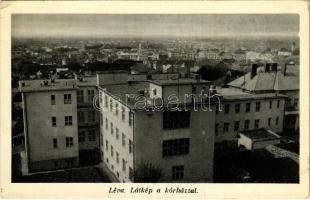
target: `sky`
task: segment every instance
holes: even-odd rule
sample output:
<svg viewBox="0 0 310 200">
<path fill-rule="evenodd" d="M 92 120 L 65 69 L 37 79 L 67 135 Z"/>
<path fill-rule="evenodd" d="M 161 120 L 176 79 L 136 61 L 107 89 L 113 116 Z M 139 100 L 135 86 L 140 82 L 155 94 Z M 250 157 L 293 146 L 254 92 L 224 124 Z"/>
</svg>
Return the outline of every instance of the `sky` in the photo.
<svg viewBox="0 0 310 200">
<path fill-rule="evenodd" d="M 227 36 L 298 36 L 299 28 L 299 16 L 296 14 L 177 14 L 167 14 L 163 15 L 155 14 L 14 14 L 12 17 L 12 36 L 17 38 L 28 37 L 116 37 L 204 37 Z"/>
</svg>

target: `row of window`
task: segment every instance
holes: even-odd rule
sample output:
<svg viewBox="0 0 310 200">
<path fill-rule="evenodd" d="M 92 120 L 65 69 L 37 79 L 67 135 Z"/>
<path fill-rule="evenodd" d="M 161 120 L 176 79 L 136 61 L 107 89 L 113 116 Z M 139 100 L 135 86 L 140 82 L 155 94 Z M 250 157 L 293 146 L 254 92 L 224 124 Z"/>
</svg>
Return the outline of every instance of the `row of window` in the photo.
<svg viewBox="0 0 310 200">
<path fill-rule="evenodd" d="M 240 129 L 240 121 L 235 121 L 233 131 L 239 131 Z M 230 124 L 229 122 L 226 122 L 225 121 L 223 130 L 225 134 L 225 132 L 229 132 Z M 250 126 L 250 120 L 245 120 L 244 123 L 244 130 L 248 130 Z M 254 128 L 257 129 L 260 127 L 260 119 L 255 119 L 254 122 Z M 217 135 L 219 131 L 219 126 L 218 122 L 215 126 L 215 134 Z M 276 117 L 275 121 L 275 125 L 278 125 L 279 123 L 279 117 Z M 272 118 L 268 118 L 268 126 L 271 126 L 272 120 Z"/>
<path fill-rule="evenodd" d="M 95 94 L 95 91 L 93 90 L 87 90 L 87 100 L 88 102 L 92 102 L 94 98 Z M 77 100 L 78 102 L 82 102 L 86 101 L 84 99 L 84 91 L 82 90 L 78 90 L 77 93 Z"/>
<path fill-rule="evenodd" d="M 95 130 L 89 130 L 88 133 L 88 141 L 96 141 L 96 134 Z M 86 137 L 86 133 L 88 132 L 84 131 L 79 131 L 78 135 L 79 137 L 78 136 L 79 143 L 85 142 Z"/>
<path fill-rule="evenodd" d="M 132 140 L 129 139 L 128 142 L 128 152 L 131 153 L 133 152 L 133 144 Z M 126 135 L 122 134 L 122 145 L 125 146 L 126 146 L 126 143 L 125 136 Z M 109 151 L 109 142 L 110 141 L 106 140 L 106 151 Z M 111 157 L 115 156 L 114 155 L 114 149 L 112 145 L 111 146 L 111 151 L 110 149 L 111 153 Z"/>
<path fill-rule="evenodd" d="M 64 104 L 71 104 L 72 103 L 71 94 L 64 94 Z M 56 96 L 55 95 L 51 95 L 51 105 L 56 105 Z"/>
<path fill-rule="evenodd" d="M 129 169 L 129 175 L 128 173 L 129 179 L 133 181 L 134 172 L 132 168 L 130 166 Z M 126 171 L 126 165 L 127 161 L 124 159 L 122 159 L 122 170 L 125 171 Z M 119 179 L 120 175 L 118 171 L 117 170 L 116 174 Z M 111 164 L 111 168 L 114 172 L 114 166 L 115 165 Z M 106 162 L 109 163 L 109 159 L 107 158 L 106 157 Z M 117 164 L 119 164 L 119 157 L 118 160 Z M 125 182 L 124 179 L 123 182 Z M 117 154 L 118 156 L 118 153 Z"/>
<path fill-rule="evenodd" d="M 190 139 L 188 138 L 180 138 L 182 139 L 164 140 L 162 143 L 162 153 L 163 157 L 169 156 L 182 155 L 189 154 L 190 143 Z"/>
<path fill-rule="evenodd" d="M 234 105 L 234 112 L 236 113 L 240 113 L 241 109 L 241 105 L 243 104 L 237 103 L 235 104 Z M 262 102 L 258 101 L 256 102 L 255 103 L 255 112 L 260 112 L 261 110 L 261 103 Z M 251 102 L 249 102 L 245 104 L 245 111 L 246 113 L 251 112 Z M 225 104 L 224 107 L 224 113 L 226 114 L 230 113 L 230 105 L 232 104 Z M 273 102 L 271 99 L 269 102 L 269 109 L 272 109 L 273 107 Z M 278 109 L 280 106 L 280 100 L 277 100 L 277 105 L 276 105 Z M 217 107 L 216 112 L 217 114 L 219 110 L 219 109 Z"/>
<path fill-rule="evenodd" d="M 95 114 L 96 115 L 94 110 L 88 110 L 87 113 L 88 118 L 88 122 L 95 122 L 96 120 Z M 82 111 L 78 111 L 78 122 L 80 123 L 84 123 L 86 121 L 85 118 L 85 113 Z"/>
<path fill-rule="evenodd" d="M 65 126 L 72 126 L 73 122 L 72 121 L 72 116 L 65 116 L 64 122 L 65 120 Z M 55 127 L 57 126 L 57 118 L 53 116 L 52 119 L 52 126 Z"/>
<path fill-rule="evenodd" d="M 73 143 L 74 145 L 73 141 L 73 137 L 67 137 L 65 138 L 66 142 L 66 147 L 69 147 L 67 148 L 72 147 L 73 147 Z M 53 148 L 56 149 L 58 148 L 58 139 L 57 138 L 53 138 Z"/>
</svg>

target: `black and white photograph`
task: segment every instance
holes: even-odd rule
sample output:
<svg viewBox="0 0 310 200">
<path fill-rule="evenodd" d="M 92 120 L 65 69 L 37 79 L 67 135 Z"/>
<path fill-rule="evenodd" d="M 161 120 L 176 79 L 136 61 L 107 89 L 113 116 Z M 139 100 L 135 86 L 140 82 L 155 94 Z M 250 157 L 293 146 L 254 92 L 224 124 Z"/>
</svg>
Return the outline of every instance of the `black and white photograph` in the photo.
<svg viewBox="0 0 310 200">
<path fill-rule="evenodd" d="M 11 19 L 11 56 L 12 172 L 12 183 L 201 183 L 299 183 L 299 99 L 300 44 L 299 37 L 299 14 L 12 14 Z"/>
</svg>

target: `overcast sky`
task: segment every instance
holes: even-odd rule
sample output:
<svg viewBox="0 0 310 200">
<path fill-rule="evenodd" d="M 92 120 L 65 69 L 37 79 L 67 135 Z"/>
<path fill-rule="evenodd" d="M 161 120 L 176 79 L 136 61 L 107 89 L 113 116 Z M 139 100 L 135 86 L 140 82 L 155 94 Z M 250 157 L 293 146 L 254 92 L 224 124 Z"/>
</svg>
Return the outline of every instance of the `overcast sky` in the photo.
<svg viewBox="0 0 310 200">
<path fill-rule="evenodd" d="M 298 15 L 288 14 L 271 14 L 253 15 L 243 14 L 245 15 L 229 14 L 225 15 L 213 14 L 197 15 L 199 14 L 168 15 L 130 14 L 126 15 L 108 14 L 22 14 L 16 14 L 12 16 L 12 35 L 15 37 L 73 37 L 109 37 L 113 36 L 117 37 L 128 36 L 185 36 L 191 37 L 196 36 L 203 37 L 226 36 L 254 36 L 258 35 L 287 36 L 297 36 L 299 31 L 299 19 Z"/>
</svg>

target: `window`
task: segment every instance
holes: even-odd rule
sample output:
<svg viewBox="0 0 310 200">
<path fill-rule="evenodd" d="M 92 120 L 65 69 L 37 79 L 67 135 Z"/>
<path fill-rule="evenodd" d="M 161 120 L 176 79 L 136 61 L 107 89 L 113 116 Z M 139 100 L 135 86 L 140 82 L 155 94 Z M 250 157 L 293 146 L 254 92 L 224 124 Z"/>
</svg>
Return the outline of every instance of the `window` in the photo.
<svg viewBox="0 0 310 200">
<path fill-rule="evenodd" d="M 155 89 L 153 89 L 153 95 L 156 96 L 157 92 L 157 90 Z"/>
<path fill-rule="evenodd" d="M 106 141 L 106 151 L 108 151 L 109 147 L 109 143 L 107 139 Z"/>
<path fill-rule="evenodd" d="M 108 130 L 108 119 L 106 117 L 105 121 L 106 125 L 106 130 Z"/>
<path fill-rule="evenodd" d="M 85 131 L 81 131 L 79 132 L 78 133 L 78 137 L 79 143 L 86 141 L 85 140 Z"/>
<path fill-rule="evenodd" d="M 224 132 L 228 132 L 229 130 L 229 123 L 224 123 Z"/>
<path fill-rule="evenodd" d="M 116 152 L 116 162 L 118 165 L 119 161 L 119 154 L 120 153 Z"/>
<path fill-rule="evenodd" d="M 55 95 L 51 95 L 51 105 L 55 105 L 56 103 L 55 99 Z"/>
<path fill-rule="evenodd" d="M 114 155 L 114 149 L 112 145 L 111 146 L 111 157 L 115 156 Z"/>
<path fill-rule="evenodd" d="M 272 101 L 269 101 L 269 109 L 272 109 Z"/>
<path fill-rule="evenodd" d="M 133 113 L 131 112 L 129 112 L 129 119 L 128 123 L 129 121 L 129 126 L 132 126 L 133 122 Z"/>
<path fill-rule="evenodd" d="M 88 121 L 90 122 L 94 122 L 95 120 L 95 111 L 93 110 L 89 110 L 88 113 Z"/>
<path fill-rule="evenodd" d="M 129 139 L 128 145 L 129 147 L 129 153 L 132 153 L 133 149 L 133 145 L 132 140 Z"/>
<path fill-rule="evenodd" d="M 260 120 L 258 119 L 256 119 L 255 122 L 255 129 L 258 129 L 259 128 L 259 124 Z"/>
<path fill-rule="evenodd" d="M 186 128 L 190 126 L 190 111 L 165 111 L 163 114 L 163 128 L 166 129 L 171 129 Z"/>
<path fill-rule="evenodd" d="M 259 112 L 260 110 L 260 108 L 261 102 L 256 102 L 256 112 Z"/>
<path fill-rule="evenodd" d="M 126 162 L 123 158 L 122 160 L 122 170 L 125 171 L 126 169 Z"/>
<path fill-rule="evenodd" d="M 298 103 L 299 99 L 298 98 L 294 98 L 294 107 L 297 108 L 298 107 Z"/>
<path fill-rule="evenodd" d="M 110 109 L 111 113 L 113 109 L 113 101 L 114 100 L 110 99 Z"/>
<path fill-rule="evenodd" d="M 167 156 L 180 155 L 188 154 L 189 152 L 190 139 L 188 138 L 182 138 L 182 139 L 164 140 L 162 144 L 163 144 L 163 157 Z"/>
<path fill-rule="evenodd" d="M 279 121 L 279 117 L 277 117 L 276 120 L 276 125 L 278 125 Z"/>
<path fill-rule="evenodd" d="M 181 165 L 177 166 L 173 166 L 172 169 L 172 180 L 179 180 L 183 179 L 184 175 L 184 165 Z"/>
<path fill-rule="evenodd" d="M 246 112 L 250 112 L 251 104 L 252 103 L 246 103 Z"/>
<path fill-rule="evenodd" d="M 78 122 L 80 123 L 84 123 L 85 122 L 84 113 L 83 111 L 78 111 Z"/>
<path fill-rule="evenodd" d="M 250 120 L 245 120 L 244 127 L 245 130 L 248 130 L 249 128 Z"/>
<path fill-rule="evenodd" d="M 116 128 L 116 140 L 120 139 L 119 138 L 119 130 L 120 129 Z"/>
<path fill-rule="evenodd" d="M 77 93 L 77 101 L 80 102 L 84 102 L 84 94 L 83 90 L 78 90 Z"/>
<path fill-rule="evenodd" d="M 240 111 L 240 104 L 238 103 L 239 104 L 235 104 L 235 113 L 239 113 Z"/>
<path fill-rule="evenodd" d="M 132 182 L 134 177 L 134 172 L 132 168 L 130 166 L 129 168 L 129 178 Z"/>
<path fill-rule="evenodd" d="M 277 100 L 277 108 L 281 107 L 280 106 L 280 100 Z"/>
<path fill-rule="evenodd" d="M 239 130 L 239 126 L 240 122 L 239 121 L 235 121 L 234 124 L 234 131 L 238 131 Z"/>
<path fill-rule="evenodd" d="M 111 135 L 113 135 L 114 131 L 113 127 L 113 123 L 111 121 L 110 125 Z"/>
<path fill-rule="evenodd" d="M 94 90 L 88 90 L 88 102 L 92 102 L 94 98 Z"/>
<path fill-rule="evenodd" d="M 124 133 L 122 133 L 122 145 L 125 146 L 126 144 L 126 137 Z"/>
<path fill-rule="evenodd" d="M 69 160 L 67 160 L 66 163 L 67 167 L 72 167 L 73 165 L 73 160 L 71 159 Z"/>
<path fill-rule="evenodd" d="M 268 126 L 271 126 L 271 118 L 268 118 Z"/>
<path fill-rule="evenodd" d="M 65 126 L 71 126 L 72 124 L 72 116 L 65 116 Z"/>
<path fill-rule="evenodd" d="M 115 112 L 116 116 L 118 116 L 119 110 L 118 111 L 119 107 L 118 109 L 119 105 L 118 103 L 115 103 Z"/>
<path fill-rule="evenodd" d="M 53 148 L 58 148 L 58 141 L 55 137 L 53 140 Z"/>
<path fill-rule="evenodd" d="M 64 94 L 64 104 L 71 104 L 71 94 Z"/>
<path fill-rule="evenodd" d="M 72 147 L 73 145 L 73 137 L 66 137 L 66 147 Z"/>
<path fill-rule="evenodd" d="M 57 168 L 58 166 L 58 161 L 54 161 L 54 167 Z"/>
<path fill-rule="evenodd" d="M 105 106 L 107 109 L 108 105 L 108 98 L 106 94 L 104 100 L 105 98 Z"/>
<path fill-rule="evenodd" d="M 225 104 L 224 108 L 225 114 L 228 114 L 229 113 L 230 105 L 229 104 Z"/>
<path fill-rule="evenodd" d="M 122 120 L 125 120 L 125 109 L 126 108 L 122 107 Z"/>
<path fill-rule="evenodd" d="M 95 141 L 96 139 L 95 130 L 90 130 L 88 134 L 88 140 L 91 141 Z"/>
<path fill-rule="evenodd" d="M 56 122 L 56 117 L 52 117 L 52 126 L 55 127 L 56 127 L 57 123 Z"/>
<path fill-rule="evenodd" d="M 219 126 L 218 122 L 215 126 L 215 135 L 218 135 L 218 130 Z"/>
</svg>

